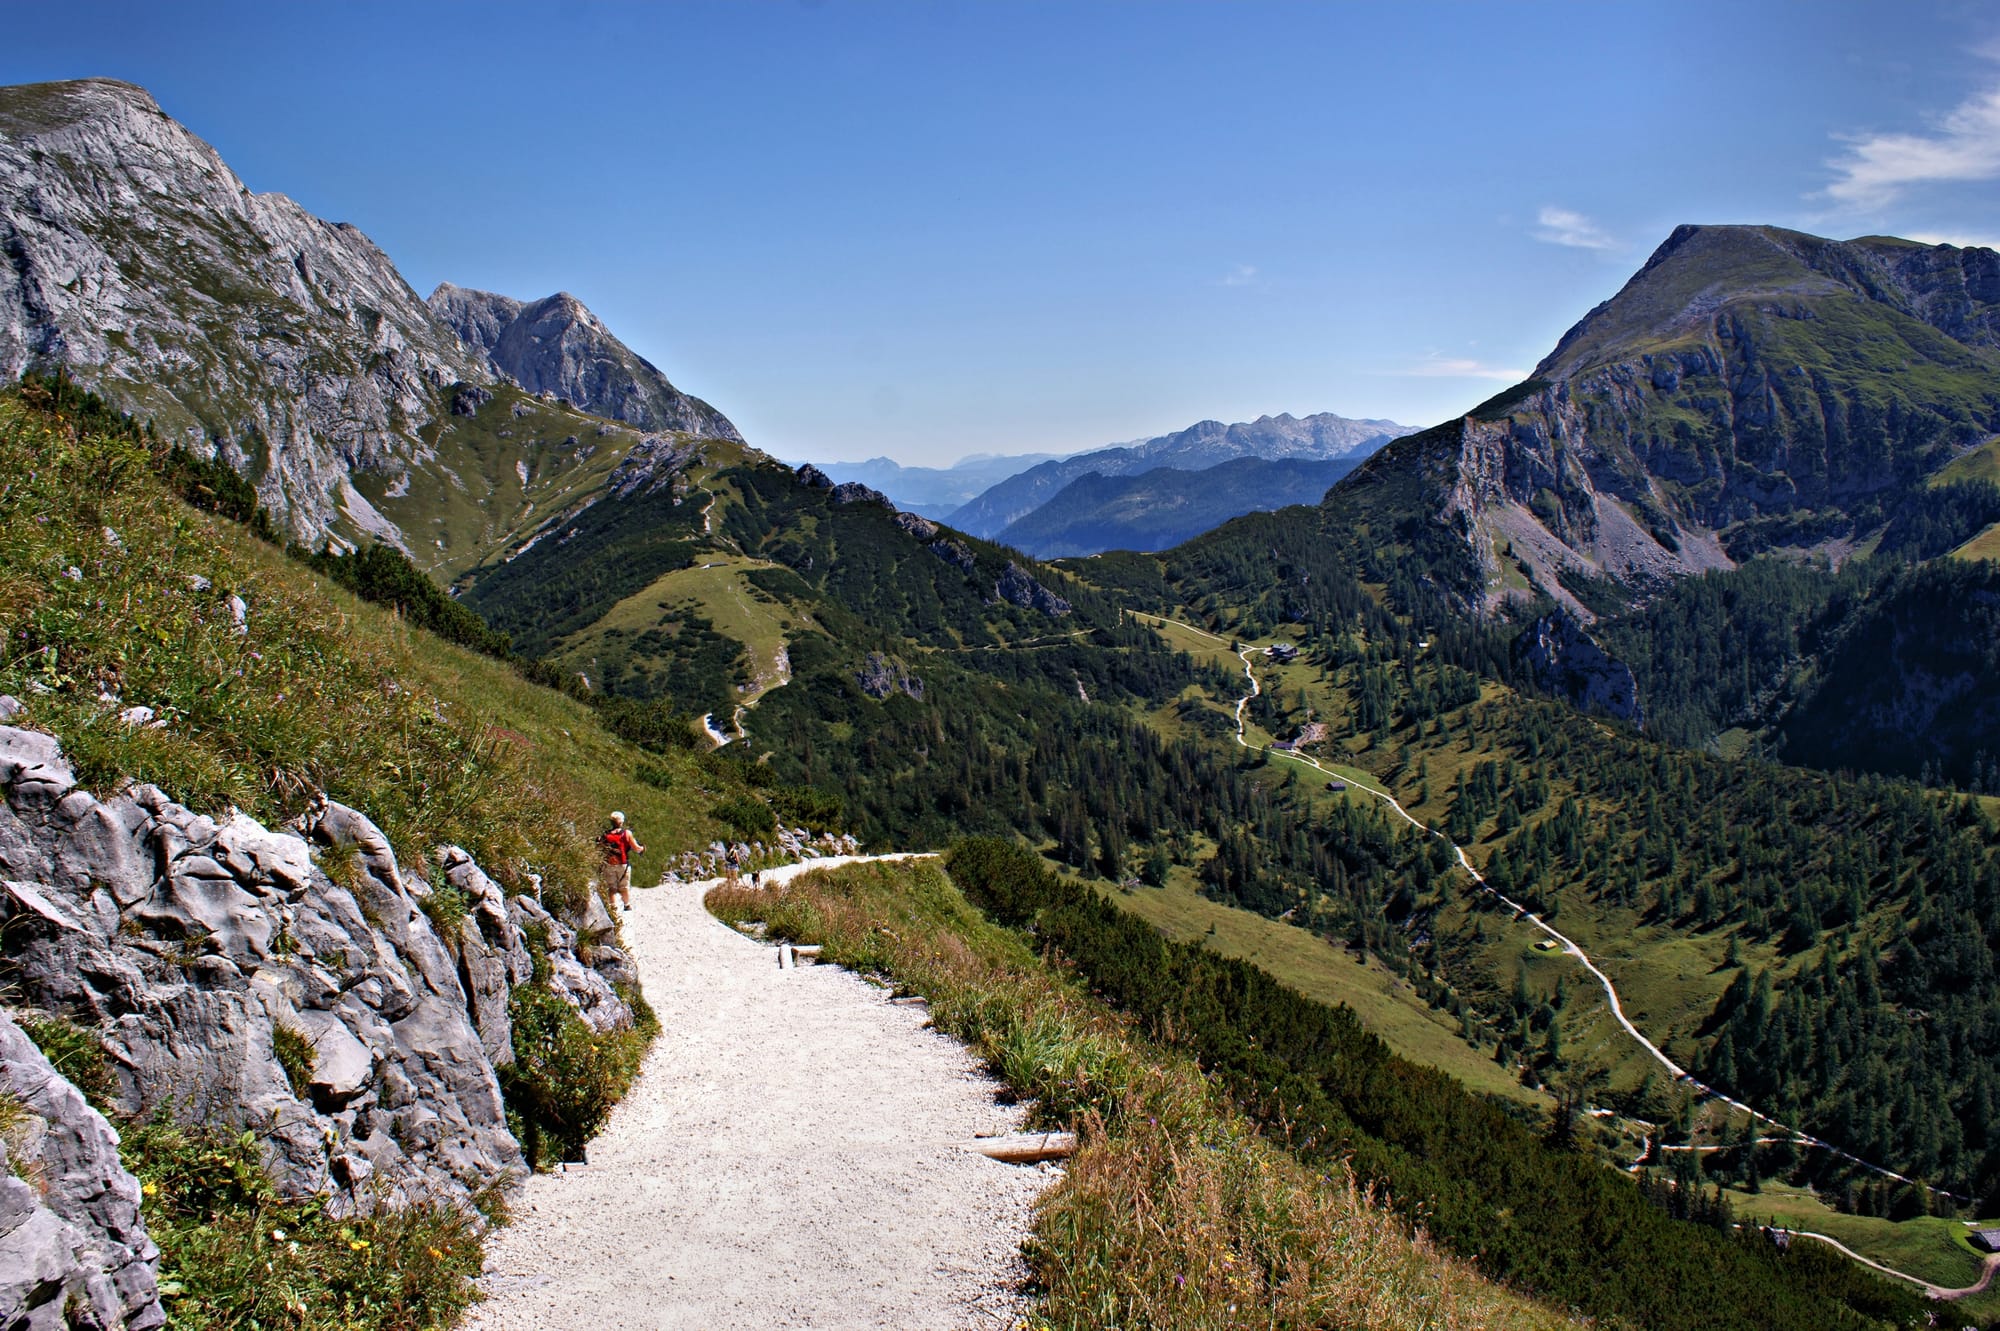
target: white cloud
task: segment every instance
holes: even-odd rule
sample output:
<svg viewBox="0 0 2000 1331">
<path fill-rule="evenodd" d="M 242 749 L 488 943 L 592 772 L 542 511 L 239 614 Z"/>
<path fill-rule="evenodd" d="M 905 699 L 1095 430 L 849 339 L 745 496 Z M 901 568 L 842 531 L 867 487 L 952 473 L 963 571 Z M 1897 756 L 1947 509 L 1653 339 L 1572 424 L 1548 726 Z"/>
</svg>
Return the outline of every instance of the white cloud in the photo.
<svg viewBox="0 0 2000 1331">
<path fill-rule="evenodd" d="M 1823 193 L 1836 202 L 1854 208 L 1874 208 L 1893 202 L 1909 186 L 1927 183 L 1982 181 L 2000 177 L 2000 85 L 1977 93 L 1940 118 L 1930 133 L 1884 133 L 1844 137 L 1846 151 L 1826 164 L 1839 176 Z"/>
<path fill-rule="evenodd" d="M 1543 206 L 1538 213 L 1536 230 L 1532 233 L 1536 239 L 1560 246 L 1600 251 L 1614 249 L 1619 244 L 1588 217 L 1574 211 L 1554 206 Z"/>
<path fill-rule="evenodd" d="M 1389 373 L 1405 377 L 1474 379 L 1486 379 L 1514 383 L 1526 379 L 1529 374 L 1528 370 L 1491 365 L 1473 358 L 1449 358 L 1430 352 L 1417 365 Z"/>
<path fill-rule="evenodd" d="M 2000 250 L 2000 237 L 1986 236 L 1967 233 L 1906 232 L 1903 238 L 1931 245 L 1946 244 L 1964 248 L 1976 247 Z"/>
<path fill-rule="evenodd" d="M 1242 287 L 1258 285 L 1258 269 L 1253 265 L 1236 264 L 1230 273 L 1221 279 L 1219 284 L 1226 287 Z"/>
</svg>

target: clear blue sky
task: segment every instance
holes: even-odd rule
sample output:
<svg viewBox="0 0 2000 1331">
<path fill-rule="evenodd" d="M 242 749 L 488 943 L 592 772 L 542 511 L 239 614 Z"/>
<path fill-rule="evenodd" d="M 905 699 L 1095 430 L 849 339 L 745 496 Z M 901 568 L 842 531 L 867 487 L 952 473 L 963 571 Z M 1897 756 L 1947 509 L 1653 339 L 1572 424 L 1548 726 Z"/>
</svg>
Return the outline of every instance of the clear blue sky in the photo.
<svg viewBox="0 0 2000 1331">
<path fill-rule="evenodd" d="M 109 74 L 144 84 L 258 190 L 277 190 L 373 236 L 421 293 L 442 279 L 530 298 L 569 289 L 681 386 L 724 409 L 753 441 L 782 456 L 943 462 L 972 451 L 1070 450 L 1175 429 L 1197 420 L 1330 410 L 1425 425 L 1463 411 L 1530 366 L 1680 221 L 1768 221 L 1843 236 L 1881 231 L 1974 240 L 2000 232 L 2000 10 L 1962 3 L 1382 4 L 686 4 L 107 5 L 10 6 L 0 82 Z"/>
</svg>

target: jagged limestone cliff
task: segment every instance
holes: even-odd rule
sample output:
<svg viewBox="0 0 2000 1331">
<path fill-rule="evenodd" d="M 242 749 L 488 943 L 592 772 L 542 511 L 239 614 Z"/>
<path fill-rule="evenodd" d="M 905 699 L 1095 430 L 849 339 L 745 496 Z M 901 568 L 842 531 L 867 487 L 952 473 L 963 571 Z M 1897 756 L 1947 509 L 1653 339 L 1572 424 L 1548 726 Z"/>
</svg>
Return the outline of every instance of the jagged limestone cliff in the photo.
<svg viewBox="0 0 2000 1331">
<path fill-rule="evenodd" d="M 349 485 L 350 472 L 388 467 L 421 448 L 416 431 L 437 413 L 440 392 L 459 380 L 489 381 L 492 372 L 433 317 L 383 254 L 355 227 L 321 221 L 281 194 L 253 194 L 208 145 L 166 115 L 143 89 L 106 79 L 0 88 L 0 375 L 59 368 L 206 453 L 210 442 L 257 483 L 260 496 L 300 537 L 394 531 Z"/>
<path fill-rule="evenodd" d="M 578 933 L 527 896 L 508 897 L 461 848 L 440 846 L 417 873 L 364 814 L 323 798 L 294 826 L 271 831 L 242 813 L 219 821 L 183 807 L 145 783 L 101 799 L 80 788 L 54 736 L 0 724 L 0 929 L 6 930 L 10 1000 L 61 1013 L 101 1039 L 115 1074 L 120 1113 L 255 1133 L 280 1196 L 324 1195 L 334 1215 L 433 1201 L 463 1205 L 526 1169 L 502 1104 L 499 1070 L 514 1062 L 509 1000 L 537 971 L 529 940 L 541 949 L 547 985 L 596 1032 L 630 1027 L 634 1016 L 612 984 L 637 980 L 594 897 L 588 967 L 578 958 Z M 111 1137 L 110 1152 L 49 1154 L 59 1172 L 44 1222 L 23 1211 L 0 1183 L 0 1254 L 11 1241 L 41 1277 L 0 1287 L 0 1321 L 12 1327 L 53 1283 L 122 1310 L 102 1325 L 156 1326 L 151 1247 Z M 0 1029 L 0 1077 L 21 1083 L 31 1059 L 12 1039 Z M 87 1138 L 96 1131 L 59 1088 L 43 1096 Z M 432 916 L 425 899 L 447 888 L 466 909 Z M 0 698 L 0 711 L 17 716 L 18 702 Z"/>
</svg>

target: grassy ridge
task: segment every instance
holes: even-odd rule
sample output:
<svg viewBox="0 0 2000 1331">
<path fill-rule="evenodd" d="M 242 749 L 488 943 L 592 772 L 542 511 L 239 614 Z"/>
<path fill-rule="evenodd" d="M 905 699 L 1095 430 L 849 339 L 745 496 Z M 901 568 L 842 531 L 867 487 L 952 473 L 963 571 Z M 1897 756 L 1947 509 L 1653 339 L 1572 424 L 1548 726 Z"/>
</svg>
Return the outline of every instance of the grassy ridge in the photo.
<svg viewBox="0 0 2000 1331">
<path fill-rule="evenodd" d="M 1042 1201 L 1028 1255 L 1036 1286 L 1032 1325 L 1039 1328 L 1346 1328 L 1522 1331 L 1575 1325 L 1568 1317 L 1500 1288 L 1438 1251 L 1364 1193 L 1344 1167 L 1310 1167 L 1276 1147 L 1222 1098 L 1192 1059 L 1147 1041 L 1035 956 L 1020 936 L 983 920 L 935 863 L 862 866 L 804 876 L 772 891 L 717 889 L 707 902 L 725 920 L 763 919 L 773 937 L 822 942 L 829 961 L 883 975 L 930 1000 L 933 1024 L 973 1044 L 1016 1091 L 1034 1097 L 1041 1122 L 1078 1125 L 1086 1145 Z"/>
</svg>

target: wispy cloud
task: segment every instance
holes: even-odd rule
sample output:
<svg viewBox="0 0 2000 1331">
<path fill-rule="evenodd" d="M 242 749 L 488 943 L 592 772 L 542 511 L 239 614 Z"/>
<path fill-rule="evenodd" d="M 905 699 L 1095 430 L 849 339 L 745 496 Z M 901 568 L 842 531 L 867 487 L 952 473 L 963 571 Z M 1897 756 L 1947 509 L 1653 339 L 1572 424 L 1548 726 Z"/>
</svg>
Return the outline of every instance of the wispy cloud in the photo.
<svg viewBox="0 0 2000 1331">
<path fill-rule="evenodd" d="M 1982 181 L 2000 178 L 2000 83 L 1970 97 L 1938 120 L 1928 133 L 1882 133 L 1842 137 L 1847 149 L 1826 164 L 1838 175 L 1823 194 L 1839 204 L 1858 209 L 1880 207 L 1894 201 L 1910 186 L 1931 183 Z"/>
<path fill-rule="evenodd" d="M 1551 205 L 1542 207 L 1538 213 L 1534 238 L 1554 245 L 1598 251 L 1614 249 L 1619 243 L 1590 218 L 1575 211 Z"/>
<path fill-rule="evenodd" d="M 2000 236 L 1987 236 L 1970 233 L 1954 232 L 1945 233 L 1913 231 L 1906 233 L 1906 238 L 1925 244 L 1946 244 L 1964 248 L 1973 247 L 2000 249 Z"/>
<path fill-rule="evenodd" d="M 1436 378 L 1483 379 L 1515 383 L 1528 377 L 1529 370 L 1496 366 L 1475 359 L 1445 357 L 1430 352 L 1415 365 L 1388 373 L 1405 377 Z"/>
<path fill-rule="evenodd" d="M 1252 265 L 1238 264 L 1233 266 L 1231 272 L 1219 280 L 1219 285 L 1227 287 L 1246 287 L 1260 284 L 1258 268 Z"/>
</svg>

